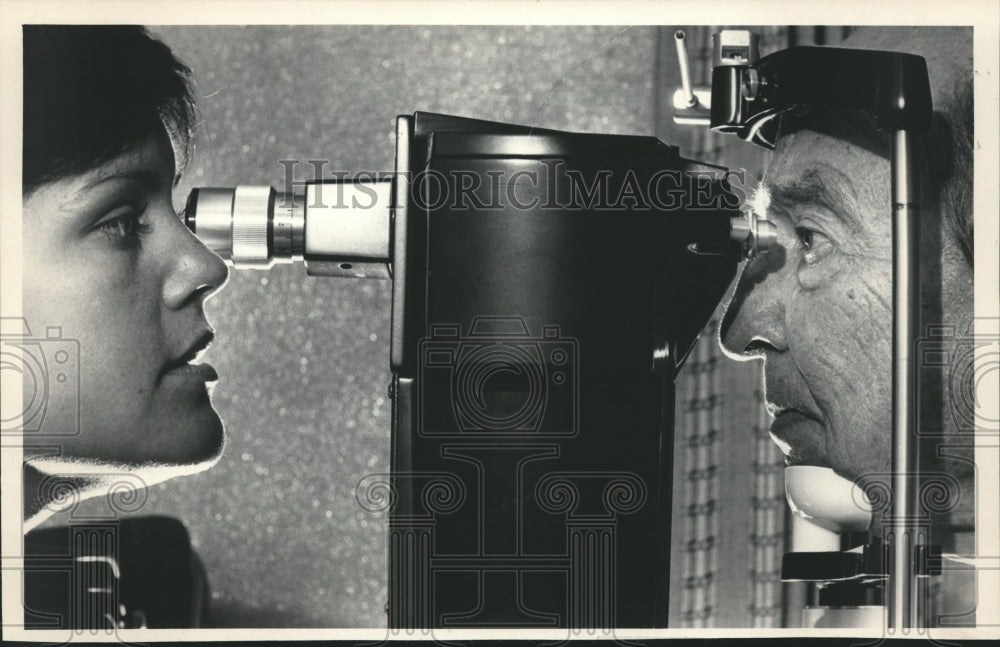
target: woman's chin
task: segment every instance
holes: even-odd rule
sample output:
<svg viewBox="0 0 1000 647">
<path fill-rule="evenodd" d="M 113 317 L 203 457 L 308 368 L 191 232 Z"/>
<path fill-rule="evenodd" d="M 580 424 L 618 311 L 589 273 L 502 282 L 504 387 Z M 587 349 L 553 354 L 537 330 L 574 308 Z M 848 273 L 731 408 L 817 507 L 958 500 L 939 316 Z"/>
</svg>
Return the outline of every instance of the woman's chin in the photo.
<svg viewBox="0 0 1000 647">
<path fill-rule="evenodd" d="M 215 464 L 224 452 L 226 437 L 224 424 L 216 411 L 209 405 L 196 411 L 189 412 L 193 415 L 181 433 L 172 439 L 171 451 L 165 451 L 163 460 L 146 461 L 166 466 L 175 466 L 181 469 L 188 468 L 196 472 Z"/>
<path fill-rule="evenodd" d="M 28 463 L 46 474 L 73 475 L 84 475 L 97 478 L 124 473 L 138 475 L 145 481 L 161 482 L 175 476 L 196 473 L 214 465 L 222 455 L 225 445 L 225 426 L 207 398 L 199 406 L 186 408 L 181 416 L 149 416 L 140 429 L 133 426 L 107 434 L 101 442 L 93 442 L 88 445 L 75 442 L 65 442 L 58 453 L 51 455 L 38 454 L 26 459 Z M 111 438 L 133 438 L 128 444 L 115 442 Z"/>
<path fill-rule="evenodd" d="M 189 467 L 214 464 L 222 454 L 225 444 L 225 426 L 204 389 L 195 402 L 189 402 L 184 406 L 159 407 L 148 415 L 142 428 L 135 436 L 146 440 L 134 447 L 135 454 L 125 461 L 139 467 L 143 465 Z"/>
</svg>

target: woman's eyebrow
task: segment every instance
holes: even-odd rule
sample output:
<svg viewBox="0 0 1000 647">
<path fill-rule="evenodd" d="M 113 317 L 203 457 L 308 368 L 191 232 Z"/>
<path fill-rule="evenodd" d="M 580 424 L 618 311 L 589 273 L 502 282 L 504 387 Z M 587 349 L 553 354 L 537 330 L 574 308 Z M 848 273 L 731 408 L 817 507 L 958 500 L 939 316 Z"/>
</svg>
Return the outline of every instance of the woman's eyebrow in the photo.
<svg viewBox="0 0 1000 647">
<path fill-rule="evenodd" d="M 859 230 L 861 225 L 858 208 L 857 199 L 849 180 L 843 173 L 834 169 L 827 167 L 807 170 L 794 180 L 768 186 L 769 207 L 785 211 L 792 211 L 799 206 L 813 206 L 822 208 L 841 218 L 851 230 Z"/>
<path fill-rule="evenodd" d="M 157 193 L 163 185 L 162 173 L 150 168 L 123 170 L 119 172 L 111 171 L 100 175 L 68 193 L 65 200 L 60 203 L 59 209 L 75 212 L 80 204 L 88 204 L 105 194 L 101 191 L 105 185 L 110 185 L 114 189 L 116 183 L 123 183 L 127 186 L 138 186 L 141 191 L 148 193 Z"/>
<path fill-rule="evenodd" d="M 152 169 L 136 169 L 115 173 L 97 178 L 89 182 L 82 187 L 83 190 L 89 190 L 108 182 L 124 180 L 137 182 L 145 189 L 151 191 L 155 191 L 161 188 L 163 181 L 160 173 Z"/>
</svg>

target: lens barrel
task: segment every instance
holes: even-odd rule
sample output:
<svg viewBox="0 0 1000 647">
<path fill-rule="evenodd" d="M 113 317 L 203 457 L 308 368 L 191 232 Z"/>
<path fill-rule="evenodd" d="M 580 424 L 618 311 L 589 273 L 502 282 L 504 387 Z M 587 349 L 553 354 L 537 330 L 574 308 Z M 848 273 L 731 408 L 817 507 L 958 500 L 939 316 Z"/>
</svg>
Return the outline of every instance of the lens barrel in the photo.
<svg viewBox="0 0 1000 647">
<path fill-rule="evenodd" d="M 185 217 L 186 224 L 206 245 L 236 267 L 266 269 L 278 262 L 301 260 L 304 250 L 304 214 L 301 200 L 291 195 L 278 195 L 271 186 L 246 186 L 194 189 L 189 196 Z"/>
<path fill-rule="evenodd" d="M 186 225 L 210 248 L 238 269 L 267 269 L 277 263 L 305 262 L 309 275 L 388 278 L 392 221 L 391 206 L 391 181 L 385 177 L 371 180 L 307 184 L 305 194 L 278 193 L 270 186 L 244 186 L 217 188 L 196 188 L 189 195 L 185 216 Z"/>
</svg>

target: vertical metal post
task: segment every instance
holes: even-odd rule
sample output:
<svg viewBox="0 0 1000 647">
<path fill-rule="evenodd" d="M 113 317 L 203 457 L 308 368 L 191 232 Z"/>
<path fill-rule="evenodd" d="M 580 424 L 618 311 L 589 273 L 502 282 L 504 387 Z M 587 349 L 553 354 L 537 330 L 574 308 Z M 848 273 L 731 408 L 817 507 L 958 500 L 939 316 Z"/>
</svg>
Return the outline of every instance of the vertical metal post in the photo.
<svg viewBox="0 0 1000 647">
<path fill-rule="evenodd" d="M 694 95 L 690 75 L 689 63 L 686 48 L 686 39 L 685 32 L 681 30 L 677 30 L 674 35 L 681 77 L 682 87 L 685 99 L 689 108 L 695 106 L 698 102 Z"/>
<path fill-rule="evenodd" d="M 919 333 L 920 298 L 919 287 L 919 212 L 915 136 L 906 130 L 893 131 L 891 152 L 893 245 L 893 407 L 891 476 L 892 502 L 887 543 L 891 551 L 888 585 L 888 628 L 899 634 L 917 626 L 917 585 L 915 551 L 917 545 L 926 541 L 918 524 L 919 455 L 915 393 L 916 379 L 915 342 Z"/>
</svg>

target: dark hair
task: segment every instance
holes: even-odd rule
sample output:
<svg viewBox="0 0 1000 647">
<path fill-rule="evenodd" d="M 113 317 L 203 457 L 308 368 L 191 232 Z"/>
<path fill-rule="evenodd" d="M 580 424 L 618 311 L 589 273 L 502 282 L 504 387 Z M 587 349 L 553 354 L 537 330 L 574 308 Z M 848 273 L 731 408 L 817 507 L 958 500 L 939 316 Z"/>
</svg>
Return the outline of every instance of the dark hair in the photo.
<svg viewBox="0 0 1000 647">
<path fill-rule="evenodd" d="M 974 102 L 973 82 L 971 77 L 956 79 L 953 90 L 940 107 L 936 106 L 930 131 L 927 136 L 925 176 L 931 180 L 927 182 L 930 203 L 938 209 L 958 244 L 969 267 L 973 266 L 974 250 L 973 176 L 974 172 L 973 148 Z"/>
<path fill-rule="evenodd" d="M 940 215 L 949 233 L 953 235 L 968 265 L 972 268 L 974 251 L 973 174 L 974 91 L 972 46 L 973 32 L 972 27 L 867 27 L 851 29 L 851 46 L 906 52 L 922 56 L 926 60 L 933 98 L 934 112 L 930 129 L 924 138 L 924 167 L 925 207 Z"/>
<path fill-rule="evenodd" d="M 26 25 L 23 29 L 24 76 L 23 111 L 23 164 L 22 185 L 25 196 L 42 184 L 80 173 L 113 158 L 154 134 L 166 132 L 182 158 L 175 161 L 181 168 L 188 156 L 195 116 L 189 69 L 178 60 L 167 46 L 150 36 L 144 28 L 136 26 Z"/>
</svg>

